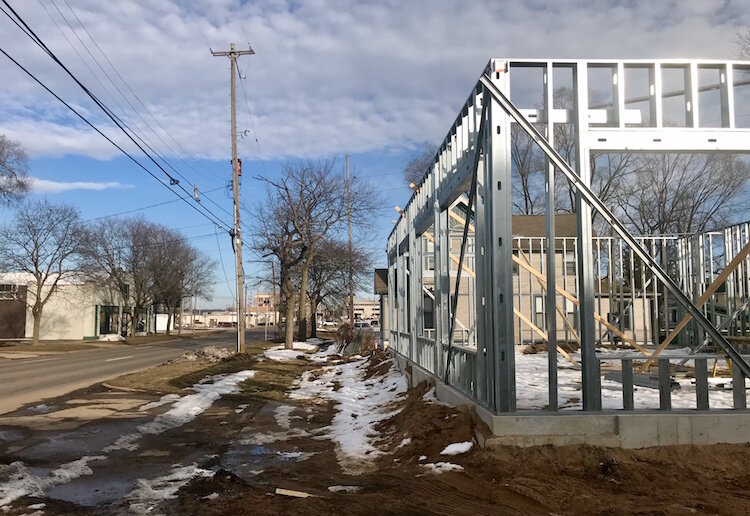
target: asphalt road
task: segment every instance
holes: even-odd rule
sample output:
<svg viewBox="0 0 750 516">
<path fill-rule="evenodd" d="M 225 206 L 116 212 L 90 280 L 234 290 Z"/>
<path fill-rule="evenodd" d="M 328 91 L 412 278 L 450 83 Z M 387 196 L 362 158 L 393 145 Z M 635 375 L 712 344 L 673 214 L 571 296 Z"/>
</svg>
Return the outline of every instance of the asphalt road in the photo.
<svg viewBox="0 0 750 516">
<path fill-rule="evenodd" d="M 198 349 L 210 345 L 232 348 L 236 347 L 236 333 L 227 332 L 194 339 L 157 343 L 138 347 L 126 345 L 42 356 L 35 358 L 8 360 L 0 360 L 0 415 L 12 411 L 26 404 L 57 396 L 123 375 L 153 367 L 178 356 L 187 351 Z M 263 329 L 247 331 L 246 337 L 248 341 L 252 339 L 263 340 Z"/>
</svg>

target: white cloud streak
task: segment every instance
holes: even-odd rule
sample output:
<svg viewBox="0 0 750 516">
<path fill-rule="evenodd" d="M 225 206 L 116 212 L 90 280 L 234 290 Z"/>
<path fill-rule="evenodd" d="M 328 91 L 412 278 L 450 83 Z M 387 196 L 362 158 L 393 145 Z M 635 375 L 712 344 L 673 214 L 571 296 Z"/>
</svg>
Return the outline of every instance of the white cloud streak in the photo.
<svg viewBox="0 0 750 516">
<path fill-rule="evenodd" d="M 133 188 L 133 185 L 116 182 L 90 182 L 82 181 L 60 182 L 30 177 L 30 192 L 39 194 L 67 192 L 73 190 L 90 190 L 99 191 L 111 189 Z"/>
<path fill-rule="evenodd" d="M 71 3 L 89 32 L 165 129 L 160 129 L 110 70 L 110 74 L 129 98 L 127 103 L 98 69 L 54 9 L 51 13 L 97 75 L 94 79 L 45 12 L 35 4 L 18 2 L 16 8 L 59 56 L 94 92 L 164 155 L 181 154 L 171 137 L 195 156 L 224 159 L 230 154 L 229 139 L 228 61 L 211 57 L 207 46 L 223 51 L 234 40 L 242 48 L 249 39 L 257 54 L 239 59 L 263 157 L 322 156 L 337 153 L 408 147 L 425 140 L 439 142 L 483 67 L 491 57 L 608 58 L 735 58 L 734 34 L 750 24 L 746 0 L 623 1 L 541 0 L 511 2 L 442 0 L 420 1 L 383 0 L 379 2 L 274 0 L 203 2 L 106 2 L 79 0 Z M 106 141 L 56 107 L 47 94 L 5 60 L 0 60 L 3 91 L 0 95 L 0 131 L 18 137 L 34 156 L 84 155 L 106 160 L 116 153 Z M 0 33 L 7 34 L 5 48 L 66 98 L 83 107 L 97 124 L 105 120 L 65 76 L 6 19 L 1 19 Z M 65 5 L 59 5 L 88 47 L 104 67 L 108 66 Z M 260 154 L 252 136 L 239 142 L 242 156 L 250 158 Z M 241 90 L 238 94 L 239 130 L 251 129 Z M 156 134 L 129 107 L 137 106 Z"/>
</svg>

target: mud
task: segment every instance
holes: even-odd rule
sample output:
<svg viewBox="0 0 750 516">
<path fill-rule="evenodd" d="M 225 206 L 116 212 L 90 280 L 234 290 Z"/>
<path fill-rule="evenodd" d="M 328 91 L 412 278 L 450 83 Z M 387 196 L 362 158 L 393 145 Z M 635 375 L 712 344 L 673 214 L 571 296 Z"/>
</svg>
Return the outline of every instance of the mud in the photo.
<svg viewBox="0 0 750 516">
<path fill-rule="evenodd" d="M 45 514 L 530 514 L 680 514 L 695 513 L 748 514 L 750 508 L 750 446 L 667 447 L 638 450 L 606 449 L 586 446 L 479 449 L 475 442 L 470 451 L 454 456 L 440 455 L 448 444 L 474 440 L 475 433 L 482 430 L 473 414 L 435 402 L 426 384 L 413 388 L 398 403 L 401 410 L 376 426 L 382 455 L 368 460 L 375 466 L 358 475 L 344 472 L 338 461 L 335 446 L 324 434 L 338 410 L 333 403 L 288 399 L 294 381 L 307 371 L 317 378 L 321 365 L 302 360 L 283 362 L 257 359 L 264 348 L 258 347 L 250 354 L 203 365 L 201 369 L 182 369 L 182 363 L 163 367 L 127 381 L 152 393 L 133 393 L 139 402 L 158 401 L 165 388 L 185 396 L 189 386 L 210 375 L 253 369 L 256 375 L 242 383 L 239 391 L 222 397 L 193 421 L 160 434 L 141 437 L 136 450 L 120 450 L 91 465 L 92 473 L 48 489 L 44 497 L 27 496 L 14 501 L 9 514 L 27 514 L 41 502 Z M 0 464 L 21 460 L 41 474 L 56 464 L 99 452 L 107 443 L 170 408 L 166 405 L 143 411 L 123 406 L 115 414 L 87 422 L 75 430 L 57 431 L 14 426 L 0 428 Z M 101 387 L 49 402 L 50 413 L 76 399 L 76 406 L 111 401 L 111 391 Z M 371 355 L 365 375 L 373 379 L 386 373 L 391 364 L 381 352 Z M 424 465 L 447 462 L 464 470 L 434 474 Z M 275 494 L 277 487 L 311 494 L 307 499 Z M 175 475 L 192 465 L 204 474 Z M 144 483 L 160 496 L 137 498 L 134 493 L 150 493 Z"/>
</svg>

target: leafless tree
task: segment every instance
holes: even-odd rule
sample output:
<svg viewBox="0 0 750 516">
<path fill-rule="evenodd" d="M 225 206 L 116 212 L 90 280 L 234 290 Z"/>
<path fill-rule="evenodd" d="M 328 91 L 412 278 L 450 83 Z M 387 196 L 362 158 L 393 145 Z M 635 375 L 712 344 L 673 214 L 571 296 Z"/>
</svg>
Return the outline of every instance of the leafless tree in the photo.
<svg viewBox="0 0 750 516">
<path fill-rule="evenodd" d="M 194 294 L 209 300 L 212 293 L 211 284 L 213 261 L 203 255 L 185 241 L 181 234 L 166 227 L 140 218 L 124 219 L 106 219 L 91 226 L 85 230 L 84 267 L 87 276 L 99 285 L 105 285 L 116 292 L 122 305 L 128 334 L 132 335 L 135 330 L 135 321 L 145 313 L 148 306 L 157 301 L 162 302 L 172 316 L 179 307 L 182 298 Z"/>
<path fill-rule="evenodd" d="M 0 134 L 0 203 L 6 204 L 14 201 L 18 201 L 28 189 L 29 183 L 27 176 L 28 172 L 28 157 L 20 144 Z"/>
<path fill-rule="evenodd" d="M 513 192 L 512 196 L 513 210 L 516 213 L 529 215 L 543 212 L 544 204 L 544 183 L 545 179 L 544 160 L 539 147 L 519 126 L 513 125 L 511 133 L 512 186 Z"/>
<path fill-rule="evenodd" d="M 739 54 L 739 59 L 750 59 L 750 29 L 747 29 L 743 32 L 741 31 L 737 33 L 736 43 L 738 48 Z"/>
<path fill-rule="evenodd" d="M 413 183 L 419 185 L 428 169 L 432 164 L 437 150 L 436 146 L 428 142 L 423 142 L 415 153 L 415 157 L 408 162 L 404 168 L 404 175 L 407 184 Z"/>
<path fill-rule="evenodd" d="M 54 205 L 45 200 L 25 203 L 17 211 L 13 223 L 0 228 L 0 269 L 30 274 L 33 278 L 27 303 L 33 315 L 33 345 L 39 344 L 41 319 L 44 307 L 54 293 L 59 289 L 60 285 L 80 275 L 80 255 L 82 240 L 82 230 L 79 213 L 75 208 L 65 205 Z"/>
<path fill-rule="evenodd" d="M 371 263 L 368 253 L 359 245 L 354 246 L 352 254 L 349 255 L 347 242 L 327 239 L 320 243 L 319 250 L 309 269 L 308 295 L 310 300 L 312 319 L 312 326 L 311 337 L 317 337 L 317 320 L 316 316 L 318 308 L 323 305 L 333 308 L 347 303 L 348 295 L 349 268 L 352 268 L 355 285 L 360 286 L 367 272 L 371 270 Z"/>
<path fill-rule="evenodd" d="M 251 232 L 252 245 L 255 252 L 264 259 L 273 258 L 278 262 L 280 293 L 280 304 L 286 316 L 285 339 L 285 347 L 290 350 L 293 346 L 293 341 L 295 297 L 296 290 L 292 279 L 300 263 L 305 257 L 305 243 L 294 227 L 290 210 L 286 201 L 281 198 L 277 188 L 270 182 L 266 182 L 266 198 L 255 206 L 250 216 L 254 223 Z"/>
<path fill-rule="evenodd" d="M 276 192 L 289 214 L 293 229 L 300 238 L 304 249 L 302 259 L 299 264 L 298 336 L 300 340 L 305 340 L 307 336 L 308 281 L 309 269 L 319 252 L 319 244 L 334 231 L 340 228 L 347 219 L 348 205 L 346 183 L 343 171 L 337 170 L 333 159 L 323 161 L 305 161 L 287 164 L 278 180 L 262 179 Z M 351 212 L 353 224 L 357 225 L 376 208 L 377 198 L 368 183 L 351 180 L 349 190 L 352 208 Z"/>
<path fill-rule="evenodd" d="M 154 300 L 162 304 L 168 316 L 166 330 L 167 335 L 171 333 L 171 320 L 177 320 L 180 307 L 184 298 L 199 290 L 202 297 L 210 297 L 211 293 L 210 280 L 213 263 L 187 242 L 179 232 L 157 224 L 152 224 L 151 241 L 147 249 L 146 263 L 152 277 L 153 291 Z"/>
<path fill-rule="evenodd" d="M 625 219 L 635 232 L 642 234 L 691 233 L 708 231 L 728 224 L 736 213 L 745 211 L 748 207 L 745 191 L 750 179 L 750 170 L 747 164 L 735 156 L 716 154 L 649 154 L 636 157 L 634 170 L 618 188 L 616 197 L 619 215 Z"/>
</svg>

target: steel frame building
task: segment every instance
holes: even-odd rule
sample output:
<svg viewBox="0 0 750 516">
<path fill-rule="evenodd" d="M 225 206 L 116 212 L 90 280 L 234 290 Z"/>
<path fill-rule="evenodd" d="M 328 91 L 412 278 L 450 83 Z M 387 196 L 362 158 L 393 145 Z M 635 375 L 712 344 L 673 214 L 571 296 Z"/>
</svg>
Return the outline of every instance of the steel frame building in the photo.
<svg viewBox="0 0 750 516">
<path fill-rule="evenodd" d="M 750 126 L 738 125 L 736 96 L 749 105 L 750 62 L 687 60 L 561 60 L 491 59 L 468 97 L 387 241 L 389 342 L 395 352 L 458 389 L 495 413 L 516 412 L 514 265 L 519 261 L 512 229 L 511 129 L 515 125 L 538 144 L 546 158 L 545 195 L 546 235 L 540 242 L 543 274 L 534 273 L 544 293 L 545 315 L 544 328 L 535 328 L 547 338 L 549 411 L 558 411 L 557 332 L 560 292 L 555 263 L 555 181 L 569 181 L 575 188 L 575 212 L 577 220 L 576 257 L 576 305 L 581 356 L 583 411 L 601 411 L 601 359 L 595 351 L 602 336 L 596 324 L 610 324 L 597 313 L 596 284 L 601 275 L 592 223 L 593 210 L 611 229 L 621 262 L 639 263 L 639 273 L 651 283 L 660 285 L 653 298 L 668 299 L 693 320 L 692 327 L 732 363 L 735 409 L 746 408 L 745 378 L 750 377 L 748 361 L 727 338 L 726 325 L 718 328 L 705 307 L 696 306 L 698 294 L 686 283 L 706 285 L 690 267 L 691 259 L 707 250 L 685 252 L 683 261 L 669 268 L 653 239 L 634 237 L 591 189 L 590 153 L 633 153 L 656 152 L 683 153 L 750 153 Z M 471 276 L 473 304 L 476 308 L 472 342 L 455 343 L 457 299 L 463 270 Z M 434 243 L 434 331 L 424 332 L 424 238 Z M 632 409 L 633 361 L 653 352 L 643 348 L 640 353 L 609 357 L 622 362 L 623 408 Z M 468 199 L 458 261 L 451 253 L 450 227 L 453 207 L 459 198 Z M 562 124 L 574 132 L 575 156 L 585 156 L 568 164 L 555 149 L 555 126 Z M 696 363 L 697 409 L 707 409 L 706 361 L 715 355 L 700 355 Z M 658 357 L 662 409 L 669 409 L 670 360 L 687 357 Z M 724 244 L 735 255 L 750 239 L 747 225 L 732 229 Z M 572 108 L 554 105 L 556 82 L 565 83 L 573 98 Z M 743 259 L 743 277 L 735 273 L 732 291 L 747 293 L 749 262 Z M 589 84 L 603 78 L 605 99 L 597 98 Z M 474 244 L 472 269 L 466 268 L 467 242 L 471 235 Z M 510 86 L 515 76 L 529 78 L 528 84 L 513 93 Z M 541 103 L 522 98 L 526 91 L 540 91 Z M 748 307 L 735 295 L 733 305 L 738 313 Z M 677 122 L 664 115 L 667 109 L 677 113 Z M 451 275 L 451 260 L 458 265 Z M 725 264 L 732 258 L 727 250 Z"/>
</svg>

